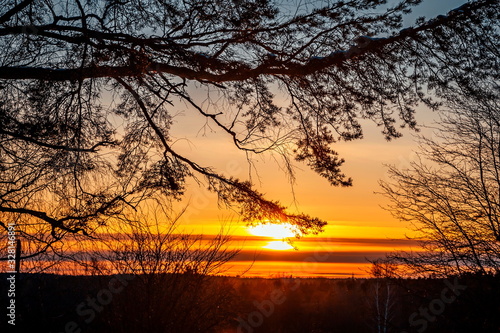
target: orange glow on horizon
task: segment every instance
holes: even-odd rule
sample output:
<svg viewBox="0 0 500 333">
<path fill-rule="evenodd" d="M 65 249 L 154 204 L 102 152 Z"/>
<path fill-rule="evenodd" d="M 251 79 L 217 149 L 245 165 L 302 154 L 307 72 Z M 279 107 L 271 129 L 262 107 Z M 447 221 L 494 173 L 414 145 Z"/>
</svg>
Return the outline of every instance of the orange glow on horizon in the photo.
<svg viewBox="0 0 500 333">
<path fill-rule="evenodd" d="M 295 248 L 288 243 L 283 241 L 271 241 L 273 242 L 269 242 L 266 246 L 263 246 L 264 248 L 274 250 L 288 250 L 293 249 Z"/>
<path fill-rule="evenodd" d="M 247 231 L 253 235 L 259 237 L 264 237 L 273 238 L 277 240 L 269 242 L 261 247 L 269 250 L 274 250 L 281 251 L 295 249 L 292 245 L 285 241 L 285 239 L 295 237 L 296 235 L 296 227 L 288 223 L 276 224 L 268 224 L 265 223 L 254 226 L 247 227 Z"/>
<path fill-rule="evenodd" d="M 255 236 L 276 238 L 277 239 L 282 239 L 286 238 L 295 237 L 294 226 L 288 223 L 284 223 L 282 224 L 261 224 L 254 226 L 248 227 L 248 231 Z"/>
</svg>

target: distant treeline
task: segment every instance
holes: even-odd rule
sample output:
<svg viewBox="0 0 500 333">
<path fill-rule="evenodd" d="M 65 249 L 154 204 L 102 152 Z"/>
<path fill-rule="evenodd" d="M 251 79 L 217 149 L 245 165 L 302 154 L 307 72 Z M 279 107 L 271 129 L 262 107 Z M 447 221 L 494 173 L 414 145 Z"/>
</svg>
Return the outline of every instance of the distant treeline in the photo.
<svg viewBox="0 0 500 333">
<path fill-rule="evenodd" d="M 445 279 L 329 279 L 323 278 L 297 279 L 284 277 L 271 279 L 253 278 L 213 277 L 186 273 L 180 274 L 101 276 L 68 276 L 41 274 L 21 274 L 16 281 L 16 330 L 6 321 L 10 318 L 3 315 L 1 332 L 38 332 L 173 332 L 177 333 L 192 332 L 296 333 L 357 332 L 500 332 L 500 276 L 467 276 Z M 8 274 L 0 274 L 2 307 L 7 315 L 8 289 Z"/>
</svg>

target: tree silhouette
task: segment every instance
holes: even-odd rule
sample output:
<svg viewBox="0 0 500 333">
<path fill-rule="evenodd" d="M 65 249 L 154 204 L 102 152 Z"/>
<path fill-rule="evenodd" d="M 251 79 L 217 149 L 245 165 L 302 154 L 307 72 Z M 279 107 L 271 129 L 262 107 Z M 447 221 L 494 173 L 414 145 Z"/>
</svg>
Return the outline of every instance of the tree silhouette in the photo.
<svg viewBox="0 0 500 333">
<path fill-rule="evenodd" d="M 145 198 L 164 196 L 174 199 L 181 198 L 189 177 L 202 182 L 225 204 L 238 206 L 245 221 L 285 221 L 297 225 L 301 233 L 320 232 L 326 222 L 304 214 L 291 214 L 278 202 L 264 197 L 248 181 L 232 178 L 176 150 L 170 132 L 177 107 L 186 105 L 249 156 L 270 152 L 281 155 L 291 174 L 291 159 L 302 161 L 333 185 L 350 186 L 352 181 L 340 171 L 344 161 L 331 146 L 338 141 L 362 138 L 361 119 L 370 119 L 380 126 L 387 140 L 400 136 L 397 125 L 415 127 L 414 108 L 420 101 L 435 107 L 424 91 L 438 91 L 441 83 L 455 80 L 456 69 L 464 70 L 469 58 L 481 56 L 482 50 L 494 44 L 498 2 L 490 0 L 470 2 L 444 15 L 428 21 L 420 19 L 414 26 L 402 29 L 402 18 L 420 0 L 408 0 L 386 7 L 384 1 L 339 1 L 290 8 L 270 1 L 52 1 L 4 1 L 0 17 L 0 44 L 2 49 L 0 68 L 0 209 L 3 227 L 16 220 L 20 233 L 41 245 L 35 248 L 41 253 L 68 234 L 89 235 L 110 219 L 119 217 L 125 207 L 136 207 Z M 469 68 L 468 79 L 490 67 Z M 203 102 L 192 89 L 207 91 L 207 102 Z M 33 225 L 42 226 L 44 238 L 29 230 Z M 278 103 L 278 96 L 285 96 L 289 105 Z"/>
<path fill-rule="evenodd" d="M 111 223 L 104 227 L 105 235 L 82 250 L 86 258 L 78 263 L 93 263 L 89 258 L 95 258 L 97 263 L 92 269 L 105 276 L 116 274 L 135 277 L 123 292 L 117 296 L 104 317 L 105 329 L 120 332 L 136 332 L 144 329 L 157 332 L 189 332 L 198 331 L 213 332 L 215 328 L 227 323 L 233 314 L 232 304 L 234 300 L 232 288 L 225 278 L 216 278 L 209 276 L 224 272 L 228 268 L 224 267 L 240 250 L 229 248 L 229 237 L 226 230 L 221 229 L 218 235 L 206 236 L 186 233 L 179 225 L 179 216 L 169 218 L 163 204 L 149 203 L 135 214 L 128 214 L 129 220 L 124 223 Z"/>
<path fill-rule="evenodd" d="M 425 251 L 420 253 L 402 253 L 389 255 L 388 261 L 394 264 L 400 264 L 412 273 L 431 274 L 442 276 L 470 273 L 487 274 L 498 274 L 500 270 L 500 105 L 498 90 L 498 73 L 492 72 L 472 81 L 466 80 L 456 85 L 442 86 L 440 95 L 448 109 L 442 118 L 433 138 L 420 138 L 421 148 L 416 158 L 407 169 L 390 168 L 391 181 L 381 183 L 385 194 L 393 202 L 389 208 L 400 220 L 413 222 L 418 233 L 418 237 Z"/>
</svg>

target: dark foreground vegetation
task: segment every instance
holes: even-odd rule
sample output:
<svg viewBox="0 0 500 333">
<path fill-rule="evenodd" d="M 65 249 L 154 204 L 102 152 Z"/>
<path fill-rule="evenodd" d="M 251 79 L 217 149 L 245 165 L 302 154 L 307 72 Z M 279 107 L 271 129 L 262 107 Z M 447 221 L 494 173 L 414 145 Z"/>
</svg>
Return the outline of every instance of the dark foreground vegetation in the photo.
<svg viewBox="0 0 500 333">
<path fill-rule="evenodd" d="M 246 332 L 425 332 L 500 332 L 500 277 L 484 276 L 463 276 L 459 278 L 439 279 L 303 279 L 283 278 L 265 279 L 251 278 L 205 277 L 194 274 L 122 276 L 66 276 L 42 274 L 25 274 L 18 277 L 16 287 L 16 330 L 22 332 Z M 2 289 L 2 309 L 6 308 L 8 275 L 2 274 L 0 278 Z M 3 317 L 1 332 L 14 330 Z"/>
</svg>

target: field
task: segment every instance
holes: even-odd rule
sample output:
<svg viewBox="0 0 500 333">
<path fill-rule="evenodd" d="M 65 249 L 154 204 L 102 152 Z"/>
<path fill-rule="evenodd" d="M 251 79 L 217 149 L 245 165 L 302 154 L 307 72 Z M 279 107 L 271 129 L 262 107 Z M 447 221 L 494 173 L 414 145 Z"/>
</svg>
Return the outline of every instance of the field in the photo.
<svg viewBox="0 0 500 333">
<path fill-rule="evenodd" d="M 68 276 L 41 274 L 25 274 L 18 277 L 16 288 L 16 328 L 23 332 L 243 332 L 316 332 L 497 332 L 500 325 L 500 278 L 471 276 L 458 279 L 330 279 L 322 278 L 300 279 L 284 277 L 270 279 L 258 278 L 207 277 L 190 274 L 172 275 L 102 276 Z M 6 274 L 1 274 L 2 289 L 8 288 Z M 2 292 L 4 308 L 6 292 Z"/>
</svg>

